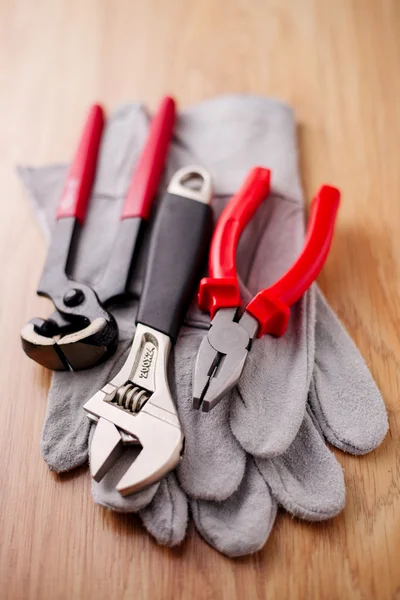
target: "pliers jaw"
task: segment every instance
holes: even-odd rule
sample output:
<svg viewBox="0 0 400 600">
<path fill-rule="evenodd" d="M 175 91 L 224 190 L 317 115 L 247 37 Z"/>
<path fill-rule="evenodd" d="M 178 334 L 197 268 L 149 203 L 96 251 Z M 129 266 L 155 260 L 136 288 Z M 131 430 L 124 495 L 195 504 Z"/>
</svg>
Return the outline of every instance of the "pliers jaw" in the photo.
<svg viewBox="0 0 400 600">
<path fill-rule="evenodd" d="M 51 297 L 55 306 L 56 310 L 48 320 L 36 318 L 31 320 L 22 328 L 21 335 L 22 346 L 26 354 L 41 365 L 53 370 L 78 370 L 91 367 L 104 360 L 114 352 L 118 342 L 118 328 L 114 317 L 102 307 L 93 289 L 86 285 L 66 279 L 64 281 L 51 286 L 51 293 L 44 288 L 38 290 L 40 295 Z M 68 306 L 71 298 L 79 299 L 79 303 L 75 306 Z"/>
<path fill-rule="evenodd" d="M 240 377 L 252 340 L 258 328 L 258 323 L 249 315 L 244 315 L 239 321 L 235 320 L 237 316 L 237 308 L 225 308 L 218 310 L 213 320 L 209 331 L 202 341 L 196 358 L 193 391 L 193 408 L 208 412 L 236 385 Z"/>
<path fill-rule="evenodd" d="M 65 336 L 57 340 L 53 337 L 47 337 L 38 332 L 35 323 L 35 319 L 27 323 L 23 328 L 21 332 L 22 347 L 26 354 L 37 363 L 51 370 L 65 370 L 74 371 L 89 368 L 105 360 L 114 353 L 118 340 L 118 331 L 115 325 L 108 324 L 104 319 L 98 318 L 85 328 Z"/>
<path fill-rule="evenodd" d="M 84 407 L 91 419 L 97 422 L 90 449 L 90 464 L 92 477 L 97 481 L 101 480 L 120 456 L 126 445 L 140 444 L 142 450 L 115 487 L 121 495 L 126 496 L 142 489 L 161 479 L 178 464 L 183 448 L 183 434 L 171 395 L 166 377 L 166 367 L 171 346 L 171 342 L 169 337 L 149 327 L 138 324 L 132 348 L 125 364 L 115 378 L 87 402 Z"/>
</svg>

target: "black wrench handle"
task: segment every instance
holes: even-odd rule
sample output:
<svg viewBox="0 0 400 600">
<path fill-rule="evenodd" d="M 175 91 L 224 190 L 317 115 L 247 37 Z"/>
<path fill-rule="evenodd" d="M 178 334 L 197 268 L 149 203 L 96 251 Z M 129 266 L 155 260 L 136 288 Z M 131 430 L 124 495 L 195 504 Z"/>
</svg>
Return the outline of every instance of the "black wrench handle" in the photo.
<svg viewBox="0 0 400 600">
<path fill-rule="evenodd" d="M 166 335 L 175 343 L 198 281 L 199 271 L 207 252 L 211 230 L 211 187 L 209 174 L 200 167 L 190 167 L 179 170 L 173 177 L 167 191 L 160 204 L 152 234 L 145 279 L 136 322 L 157 330 Z M 197 191 L 183 185 L 191 179 L 202 180 L 201 188 Z"/>
</svg>

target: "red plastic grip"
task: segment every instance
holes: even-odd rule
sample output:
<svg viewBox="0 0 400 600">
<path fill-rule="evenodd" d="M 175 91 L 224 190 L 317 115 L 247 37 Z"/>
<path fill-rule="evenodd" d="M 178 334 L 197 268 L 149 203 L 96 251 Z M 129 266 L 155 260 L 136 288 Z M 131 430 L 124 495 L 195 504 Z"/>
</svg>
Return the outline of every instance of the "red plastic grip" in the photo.
<svg viewBox="0 0 400 600">
<path fill-rule="evenodd" d="M 326 260 L 330 247 L 333 235 L 336 216 L 340 200 L 340 191 L 336 188 L 324 184 L 320 189 L 312 203 L 305 243 L 302 252 L 291 268 L 272 286 L 258 293 L 252 301 L 247 305 L 246 310 L 259 321 L 258 338 L 267 333 L 280 337 L 285 332 L 289 318 L 291 305 L 297 302 L 318 276 Z"/>
<path fill-rule="evenodd" d="M 211 243 L 209 261 L 209 269 L 210 277 L 201 279 L 198 296 L 198 303 L 201 310 L 208 311 L 212 319 L 219 308 L 239 307 L 240 303 L 240 294 L 236 269 L 236 253 L 238 241 L 243 230 L 252 217 L 263 200 L 268 196 L 270 189 L 270 170 L 260 167 L 255 167 L 250 172 L 240 190 L 230 201 L 223 211 L 218 221 Z"/>
<path fill-rule="evenodd" d="M 176 114 L 175 101 L 170 97 L 164 97 L 155 116 L 152 121 L 146 142 L 137 165 L 134 171 L 126 197 L 121 216 L 121 219 L 139 217 L 148 220 L 153 199 L 156 193 L 163 170 L 169 144 L 172 137 Z"/>
<path fill-rule="evenodd" d="M 96 169 L 97 158 L 104 124 L 104 115 L 102 107 L 95 104 L 90 109 L 80 141 L 72 163 L 69 169 L 61 197 L 56 216 L 57 219 L 68 217 L 75 217 L 83 224 L 89 200 Z"/>
</svg>

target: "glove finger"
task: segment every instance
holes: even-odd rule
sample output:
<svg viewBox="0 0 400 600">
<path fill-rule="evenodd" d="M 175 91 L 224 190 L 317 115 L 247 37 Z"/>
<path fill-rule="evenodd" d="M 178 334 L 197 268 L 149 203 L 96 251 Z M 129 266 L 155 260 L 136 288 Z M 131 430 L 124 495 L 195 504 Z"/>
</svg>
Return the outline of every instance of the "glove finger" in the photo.
<svg viewBox="0 0 400 600">
<path fill-rule="evenodd" d="M 314 340 L 315 310 L 314 291 L 313 286 L 293 309 L 287 331 L 280 339 L 267 335 L 255 341 L 248 355 L 244 369 L 237 386 L 232 395 L 230 422 L 233 434 L 247 452 L 257 457 L 272 457 L 283 453 L 293 441 L 300 427 L 304 417 L 314 358 Z"/>
<path fill-rule="evenodd" d="M 231 433 L 228 420 L 229 398 L 223 399 L 215 409 L 208 414 L 192 409 L 192 383 L 193 369 L 198 348 L 204 334 L 190 328 L 184 328 L 180 336 L 170 363 L 171 370 L 170 374 L 171 390 L 177 400 L 179 416 L 185 435 L 185 449 L 183 458 L 177 470 L 179 480 L 185 492 L 193 498 L 212 500 L 223 500 L 232 495 L 239 486 L 244 474 L 246 458 L 245 453 Z"/>
<path fill-rule="evenodd" d="M 35 168 L 24 166 L 17 166 L 17 172 L 28 193 L 28 198 L 32 206 L 33 211 L 45 237 L 46 241 L 50 239 L 58 204 L 61 196 L 62 190 L 69 166 L 60 164 L 61 165 L 53 165 L 40 168 Z"/>
<path fill-rule="evenodd" d="M 69 471 L 87 462 L 88 458 L 88 439 L 90 427 L 90 423 L 85 412 L 82 407 L 85 402 L 105 385 L 118 371 L 126 359 L 131 341 L 128 333 L 128 340 L 121 333 L 122 339 L 114 356 L 107 361 L 91 369 L 89 377 L 88 370 L 72 372 L 54 372 L 48 398 L 48 405 L 41 440 L 41 454 L 49 468 L 59 473 Z"/>
<path fill-rule="evenodd" d="M 270 459 L 256 459 L 256 463 L 277 501 L 289 512 L 299 517 L 312 521 L 317 521 L 327 519 L 336 515 L 343 509 L 345 501 L 345 490 L 343 470 L 333 454 L 327 447 L 322 437 L 313 424 L 311 417 L 307 412 L 297 436 L 291 445 L 281 456 Z"/>
<path fill-rule="evenodd" d="M 316 361 L 309 396 L 310 406 L 320 428 L 328 441 L 338 448 L 353 454 L 364 454 L 376 448 L 383 441 L 388 429 L 387 412 L 381 395 L 359 351 L 323 297 L 319 289 L 317 293 L 316 346 Z"/>
<path fill-rule="evenodd" d="M 277 511 L 277 504 L 253 460 L 249 457 L 247 461 L 245 476 L 238 490 L 229 498 L 223 502 L 190 500 L 190 504 L 194 521 L 197 529 L 206 542 L 225 555 L 232 557 L 237 557 L 256 552 L 263 547 L 273 526 Z"/>
<path fill-rule="evenodd" d="M 93 478 L 91 490 L 95 503 L 107 508 L 123 513 L 137 512 L 147 506 L 153 499 L 159 487 L 159 482 L 137 493 L 124 497 L 116 490 L 117 484 L 140 452 L 140 446 L 133 446 L 126 448 L 121 456 L 107 473 L 100 482 L 96 482 Z M 90 447 L 95 429 L 94 423 L 90 428 L 89 443 Z"/>
<path fill-rule="evenodd" d="M 179 486 L 174 473 L 170 473 L 167 477 L 162 480 L 154 497 L 151 503 L 139 512 L 139 514 L 145 527 L 150 534 L 156 539 L 159 544 L 170 546 L 176 545 L 182 542 L 185 536 L 188 520 L 188 502 L 186 496 Z"/>
</svg>

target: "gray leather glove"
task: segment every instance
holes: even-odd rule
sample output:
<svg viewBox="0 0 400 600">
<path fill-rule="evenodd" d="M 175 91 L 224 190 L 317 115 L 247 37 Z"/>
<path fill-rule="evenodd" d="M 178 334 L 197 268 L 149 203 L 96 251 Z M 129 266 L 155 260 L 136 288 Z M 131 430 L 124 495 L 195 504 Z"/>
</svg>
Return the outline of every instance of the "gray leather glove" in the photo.
<svg viewBox="0 0 400 600">
<path fill-rule="evenodd" d="M 96 502 L 119 510 L 138 510 L 146 527 L 161 543 L 174 544 L 183 539 L 188 515 L 188 498 L 197 529 L 215 548 L 232 556 L 253 552 L 264 544 L 275 518 L 277 502 L 296 515 L 315 521 L 335 515 L 344 505 L 343 471 L 323 441 L 322 434 L 335 446 L 354 453 L 364 453 L 377 446 L 387 431 L 387 419 L 382 400 L 358 352 L 316 288 L 310 290 L 293 310 L 288 331 L 279 341 L 266 335 L 255 343 L 237 388 L 208 415 L 191 410 L 191 381 L 194 358 L 209 319 L 192 308 L 180 337 L 171 364 L 170 382 L 186 437 L 185 456 L 178 470 L 179 485 L 174 473 L 142 493 L 124 499 L 114 489 L 115 482 L 135 451 L 126 452 L 118 465 L 100 484 L 92 484 Z M 289 109 L 277 103 L 255 98 L 231 97 L 205 103 L 181 115 L 169 161 L 170 171 L 195 160 L 210 170 L 217 193 L 214 204 L 217 215 L 253 165 L 262 164 L 272 168 L 274 193 L 263 205 L 245 232 L 238 253 L 238 267 L 243 280 L 242 295 L 245 301 L 278 278 L 290 265 L 302 246 L 304 232 L 302 199 L 298 184 L 293 121 Z M 117 311 L 122 340 L 116 357 L 95 369 L 79 373 L 55 373 L 49 396 L 49 406 L 42 441 L 42 453 L 49 466 L 60 472 L 86 462 L 89 425 L 80 406 L 103 385 L 124 360 L 133 334 L 134 305 Z M 108 224 L 117 220 L 119 207 L 130 173 L 129 156 L 138 155 L 136 119 L 145 123 L 144 113 L 137 107 L 127 107 L 117 112 L 110 122 L 104 142 L 96 186 L 82 246 L 82 267 L 87 265 L 84 247 L 91 248 L 97 231 L 101 198 L 108 198 L 107 205 L 100 209 Z M 63 176 L 60 168 L 20 171 L 43 221 L 51 222 Z M 102 235 L 102 249 L 107 248 Z"/>
</svg>

